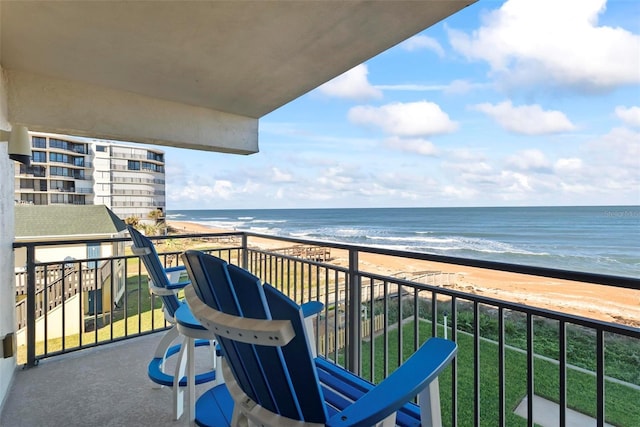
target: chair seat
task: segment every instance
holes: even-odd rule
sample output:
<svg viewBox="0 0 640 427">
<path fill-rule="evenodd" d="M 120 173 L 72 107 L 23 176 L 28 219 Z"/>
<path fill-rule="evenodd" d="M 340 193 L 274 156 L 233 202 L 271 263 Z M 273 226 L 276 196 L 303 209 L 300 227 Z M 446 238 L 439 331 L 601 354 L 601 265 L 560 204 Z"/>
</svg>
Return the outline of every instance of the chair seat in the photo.
<svg viewBox="0 0 640 427">
<path fill-rule="evenodd" d="M 166 359 L 180 351 L 181 345 L 178 344 L 168 348 L 165 359 L 158 357 L 152 359 L 148 366 L 148 377 L 155 383 L 164 386 L 169 387 L 173 386 L 174 377 L 162 371 L 161 366 Z M 215 380 L 216 376 L 215 370 L 213 370 L 195 375 L 195 383 L 196 385 Z M 195 346 L 198 347 L 211 345 L 211 342 L 207 340 L 195 340 Z M 186 376 L 180 379 L 179 384 L 180 387 L 184 387 L 188 384 Z"/>
<path fill-rule="evenodd" d="M 206 329 L 193 315 L 188 305 L 183 301 L 181 301 L 179 306 L 175 313 L 175 319 L 176 323 L 180 325 L 184 328 L 192 329 L 202 331 L 206 331 Z"/>
<path fill-rule="evenodd" d="M 329 415 L 332 416 L 346 407 L 372 389 L 375 385 L 318 356 L 315 360 L 323 390 L 329 404 Z M 227 388 L 223 383 L 202 394 L 196 402 L 196 415 L 195 424 L 201 427 L 230 427 L 234 404 L 233 400 Z M 408 402 L 397 411 L 396 418 L 396 426 L 403 427 L 421 427 L 420 408 L 412 402 Z"/>
<path fill-rule="evenodd" d="M 225 385 L 221 384 L 212 388 L 201 395 L 196 402 L 196 415 L 195 424 L 201 427 L 227 427 L 231 425 L 234 405 L 233 399 Z"/>
</svg>

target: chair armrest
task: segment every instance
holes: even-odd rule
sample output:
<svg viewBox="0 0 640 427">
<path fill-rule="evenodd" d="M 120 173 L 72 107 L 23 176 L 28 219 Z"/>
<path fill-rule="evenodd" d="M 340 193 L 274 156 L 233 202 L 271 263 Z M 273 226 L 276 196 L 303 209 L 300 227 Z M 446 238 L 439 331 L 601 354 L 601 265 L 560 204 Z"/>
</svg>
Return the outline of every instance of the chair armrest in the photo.
<svg viewBox="0 0 640 427">
<path fill-rule="evenodd" d="M 174 267 L 171 267 L 163 269 L 168 278 L 170 282 L 166 289 L 177 290 L 181 290 L 192 282 L 189 280 L 179 281 L 182 274 L 186 272 L 186 266 L 178 266 Z"/>
<path fill-rule="evenodd" d="M 303 316 L 305 318 L 315 315 L 316 315 L 321 312 L 324 307 L 323 303 L 319 301 L 312 301 L 305 303 L 300 306 L 302 310 Z"/>
<path fill-rule="evenodd" d="M 316 331 L 314 327 L 316 321 L 319 313 L 323 310 L 324 304 L 318 301 L 311 301 L 301 305 L 300 307 L 304 320 L 304 325 L 309 342 L 309 346 L 313 357 L 315 358 L 317 355 L 316 336 Z"/>
<path fill-rule="evenodd" d="M 181 272 L 186 271 L 186 267 L 184 266 L 176 266 L 174 267 L 164 268 L 165 273 L 169 274 L 172 273 L 177 272 Z"/>
<path fill-rule="evenodd" d="M 149 248 L 145 247 L 138 247 L 134 245 L 133 245 L 130 247 L 133 254 L 139 256 L 149 255 L 151 252 Z"/>
<path fill-rule="evenodd" d="M 148 284 L 149 289 L 151 293 L 157 296 L 167 296 L 176 295 L 176 291 L 168 288 L 155 286 L 155 285 L 151 279 L 149 279 Z"/>
<path fill-rule="evenodd" d="M 166 289 L 172 290 L 173 291 L 177 291 L 181 290 L 191 283 L 190 279 L 185 281 L 177 282 L 169 284 Z"/>
<path fill-rule="evenodd" d="M 334 416 L 327 422 L 328 426 L 374 425 L 396 411 L 413 398 L 436 378 L 454 358 L 457 352 L 457 344 L 451 341 L 435 337 L 430 339 L 417 350 L 412 356 L 387 378 L 348 407 Z"/>
</svg>

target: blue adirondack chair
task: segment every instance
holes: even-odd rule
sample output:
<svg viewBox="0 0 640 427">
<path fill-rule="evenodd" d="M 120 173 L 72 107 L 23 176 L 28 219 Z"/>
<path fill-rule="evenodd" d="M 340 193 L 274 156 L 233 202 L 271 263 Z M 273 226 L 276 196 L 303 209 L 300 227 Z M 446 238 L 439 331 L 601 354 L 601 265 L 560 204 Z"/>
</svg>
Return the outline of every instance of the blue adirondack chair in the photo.
<svg viewBox="0 0 640 427">
<path fill-rule="evenodd" d="M 152 241 L 131 226 L 127 227 L 133 242 L 132 252 L 140 257 L 150 278 L 148 282 L 150 291 L 162 299 L 165 318 L 172 326 L 165 334 L 157 346 L 153 357 L 148 366 L 148 376 L 156 385 L 172 387 L 173 403 L 173 416 L 177 421 L 184 411 L 184 392 L 185 386 L 189 397 L 189 414 L 191 421 L 195 416 L 195 384 L 200 384 L 216 380 L 215 335 L 205 328 L 192 314 L 187 304 L 178 298 L 177 293 L 191 282 L 188 280 L 180 281 L 180 276 L 187 273 L 184 266 L 163 268 Z M 210 351 L 211 369 L 195 375 L 195 347 L 209 346 Z M 174 372 L 170 374 L 166 372 L 166 363 L 168 358 L 177 354 Z M 173 344 L 181 335 L 182 343 Z"/>
<path fill-rule="evenodd" d="M 302 310 L 290 299 L 268 284 L 261 285 L 260 280 L 245 270 L 201 252 L 187 250 L 182 256 L 193 284 L 185 289 L 185 296 L 196 318 L 215 333 L 222 350 L 222 372 L 225 380 L 201 396 L 196 405 L 196 424 L 203 426 L 233 426 L 246 425 L 269 426 L 364 426 L 419 425 L 428 426 L 441 425 L 437 376 L 455 357 L 457 345 L 449 340 L 431 338 L 395 372 L 376 386 L 320 357 L 314 357 L 310 348 Z M 416 395 L 421 407 L 410 402 Z"/>
</svg>

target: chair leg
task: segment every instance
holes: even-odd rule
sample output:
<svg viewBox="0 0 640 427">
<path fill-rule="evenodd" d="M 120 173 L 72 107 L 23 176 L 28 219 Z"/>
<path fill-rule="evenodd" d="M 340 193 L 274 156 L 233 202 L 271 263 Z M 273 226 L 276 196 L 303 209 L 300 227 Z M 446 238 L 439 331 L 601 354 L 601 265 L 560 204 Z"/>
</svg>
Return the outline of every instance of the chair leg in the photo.
<svg viewBox="0 0 640 427">
<path fill-rule="evenodd" d="M 436 377 L 418 396 L 418 400 L 420 408 L 421 420 L 421 425 L 425 427 L 442 427 L 442 421 L 438 378 Z"/>
<path fill-rule="evenodd" d="M 188 399 L 189 409 L 188 407 L 189 422 L 192 423 L 195 419 L 195 395 L 196 397 L 195 388 L 195 338 L 188 338 L 187 357 L 187 381 Z"/>
<path fill-rule="evenodd" d="M 187 350 L 193 343 L 193 338 L 185 337 L 181 346 L 176 365 L 172 390 L 174 406 L 173 407 L 173 413 L 175 421 L 179 419 L 184 411 L 184 391 L 180 386 L 180 380 L 184 377 L 188 356 Z"/>
<path fill-rule="evenodd" d="M 390 415 L 375 425 L 375 427 L 395 427 L 396 425 L 396 414 L 395 412 Z"/>
<path fill-rule="evenodd" d="M 154 354 L 154 358 L 159 358 L 163 361 L 160 366 L 160 369 L 163 373 L 165 368 L 166 355 L 168 350 L 173 342 L 178 337 L 179 333 L 175 325 L 164 334 L 156 348 Z M 162 388 L 163 386 L 153 382 L 153 388 Z"/>
<path fill-rule="evenodd" d="M 217 354 L 216 356 L 217 351 L 216 350 L 217 344 L 215 340 L 211 340 L 210 339 L 208 348 L 209 352 L 210 362 L 211 360 L 211 366 L 213 370 L 216 370 L 217 364 Z"/>
</svg>

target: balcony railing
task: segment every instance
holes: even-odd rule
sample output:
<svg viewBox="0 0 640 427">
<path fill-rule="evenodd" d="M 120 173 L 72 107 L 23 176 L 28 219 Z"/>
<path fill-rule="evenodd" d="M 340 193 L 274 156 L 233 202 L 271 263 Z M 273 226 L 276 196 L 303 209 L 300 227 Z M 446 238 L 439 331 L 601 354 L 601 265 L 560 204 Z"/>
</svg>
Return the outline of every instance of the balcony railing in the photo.
<svg viewBox="0 0 640 427">
<path fill-rule="evenodd" d="M 450 286 L 453 279 L 450 274 L 425 270 L 410 276 L 380 274 L 362 260 L 373 255 L 405 260 L 444 263 L 560 279 L 640 291 L 640 278 L 609 276 L 347 245 L 244 233 L 163 236 L 154 239 L 165 266 L 179 265 L 181 251 L 192 248 L 207 251 L 243 267 L 283 291 L 299 303 L 317 299 L 326 305 L 315 328 L 318 353 L 372 381 L 381 381 L 431 336 L 445 336 L 459 343 L 459 353 L 455 361 L 440 378 L 443 416 L 446 425 L 533 425 L 536 399 L 543 398 L 556 405 L 559 425 L 566 425 L 574 410 L 596 419 L 596 424 L 633 425 L 640 417 L 640 408 L 632 402 L 640 401 L 640 328 L 633 327 L 459 291 Z M 26 303 L 27 317 L 21 359 L 28 367 L 37 364 L 39 359 L 161 330 L 167 326 L 161 314 L 161 302 L 147 292 L 145 270 L 138 258 L 126 252 L 118 256 L 57 262 L 59 269 L 82 271 L 72 286 L 64 275 L 54 280 L 41 272 L 55 270 L 55 262 L 37 262 L 36 251 L 73 242 L 15 243 L 15 250 L 27 250 Z M 62 282 L 81 291 L 73 295 L 67 292 L 42 291 L 49 284 Z M 85 244 L 129 242 L 127 238 L 81 241 Z M 256 239 L 269 239 L 271 250 L 253 245 Z M 57 305 L 49 307 L 46 302 L 44 295 L 56 295 Z M 51 324 L 59 325 L 55 339 Z M 97 267 L 108 262 L 108 271 Z M 527 418 L 514 414 L 516 407 Z"/>
</svg>

